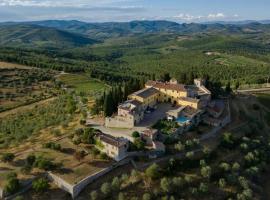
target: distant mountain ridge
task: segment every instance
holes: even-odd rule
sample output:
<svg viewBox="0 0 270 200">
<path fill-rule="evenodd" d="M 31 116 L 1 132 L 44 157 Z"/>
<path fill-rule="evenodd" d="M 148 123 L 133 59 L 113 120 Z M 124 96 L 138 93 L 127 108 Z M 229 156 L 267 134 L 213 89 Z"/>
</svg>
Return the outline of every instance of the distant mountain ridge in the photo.
<svg viewBox="0 0 270 200">
<path fill-rule="evenodd" d="M 204 33 L 211 34 L 253 34 L 266 32 L 270 32 L 270 24 L 265 23 L 261 23 L 254 21 L 247 21 L 247 23 L 238 24 L 214 23 L 197 23 L 181 24 L 169 21 L 142 21 L 120 22 L 90 23 L 73 20 L 68 21 L 62 20 L 46 20 L 44 21 L 20 22 L 10 22 L 0 23 L 0 44 L 32 44 L 44 46 L 68 46 L 72 47 L 93 44 L 100 40 L 117 37 L 145 34 L 165 33 L 188 34 Z"/>
<path fill-rule="evenodd" d="M 71 32 L 85 35 L 91 38 L 102 39 L 112 37 L 118 37 L 137 34 L 154 33 L 164 32 L 171 33 L 186 33 L 211 32 L 236 33 L 248 33 L 269 30 L 270 26 L 270 20 L 268 24 L 266 19 L 263 24 L 256 21 L 246 21 L 246 23 L 234 22 L 237 24 L 229 23 L 196 23 L 186 23 L 180 24 L 175 22 L 167 21 L 142 21 L 120 22 L 89 23 L 73 20 L 69 21 L 61 20 L 47 20 L 45 21 L 37 21 L 31 22 L 13 23 L 16 24 L 20 24 L 37 25 L 47 27 L 55 28 L 57 29 Z"/>
<path fill-rule="evenodd" d="M 83 35 L 49 27 L 41 26 L 33 24 L 17 23 L 15 24 L 12 23 L 8 24 L 4 24 L 0 25 L 0 45 L 19 45 L 23 44 L 27 46 L 28 44 L 31 46 L 33 45 L 45 47 L 70 47 L 79 46 L 96 43 L 97 41 L 89 38 Z"/>
</svg>

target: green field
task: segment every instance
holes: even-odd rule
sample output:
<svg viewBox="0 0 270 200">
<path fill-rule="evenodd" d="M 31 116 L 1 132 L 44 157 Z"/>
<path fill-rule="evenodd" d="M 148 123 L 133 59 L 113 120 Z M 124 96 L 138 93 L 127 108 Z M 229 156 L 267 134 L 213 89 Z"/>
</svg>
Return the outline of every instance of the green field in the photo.
<svg viewBox="0 0 270 200">
<path fill-rule="evenodd" d="M 89 95 L 93 94 L 97 92 L 103 91 L 107 86 L 103 83 L 99 81 L 89 78 L 85 75 L 73 74 L 63 74 L 65 75 L 61 75 L 59 78 L 64 84 L 71 88 L 75 89 L 76 92 L 80 93 L 84 93 Z"/>
</svg>

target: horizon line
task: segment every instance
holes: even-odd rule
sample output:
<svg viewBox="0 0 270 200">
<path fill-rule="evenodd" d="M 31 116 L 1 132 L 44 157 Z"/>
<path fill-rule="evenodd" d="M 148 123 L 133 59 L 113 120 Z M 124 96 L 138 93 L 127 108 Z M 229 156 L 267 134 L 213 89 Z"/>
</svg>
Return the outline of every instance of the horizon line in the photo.
<svg viewBox="0 0 270 200">
<path fill-rule="evenodd" d="M 270 19 L 264 19 L 258 20 L 254 19 L 238 20 L 224 20 L 206 21 L 201 21 L 203 22 L 195 21 L 189 21 L 191 22 L 185 21 L 181 22 L 172 20 L 162 19 L 156 19 L 158 20 L 152 19 L 154 20 L 148 19 L 138 19 L 123 21 L 105 21 L 101 22 L 97 21 L 87 21 L 76 19 L 43 19 L 41 20 L 24 20 L 20 21 L 18 20 L 4 21 L 0 21 L 0 23 L 15 23 L 32 22 L 51 21 L 74 21 L 86 23 L 99 23 L 97 24 L 106 23 L 121 23 L 140 22 L 144 22 L 142 21 L 149 22 L 153 22 L 157 21 L 162 22 L 162 21 L 167 22 L 173 22 L 179 24 L 200 24 L 219 23 L 230 23 L 257 22 L 261 23 L 259 22 L 269 21 L 270 24 Z"/>
</svg>

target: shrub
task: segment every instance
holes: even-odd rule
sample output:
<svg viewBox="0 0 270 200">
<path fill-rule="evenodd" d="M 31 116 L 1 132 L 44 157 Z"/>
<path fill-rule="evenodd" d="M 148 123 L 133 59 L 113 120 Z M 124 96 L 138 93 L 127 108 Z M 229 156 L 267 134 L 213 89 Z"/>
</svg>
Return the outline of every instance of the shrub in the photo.
<svg viewBox="0 0 270 200">
<path fill-rule="evenodd" d="M 240 146 L 241 150 L 246 151 L 248 149 L 248 145 L 245 143 L 241 143 Z"/>
<path fill-rule="evenodd" d="M 177 151 L 181 151 L 185 150 L 185 145 L 184 145 L 179 141 L 178 143 L 174 145 L 174 147 Z"/>
<path fill-rule="evenodd" d="M 240 164 L 236 162 L 232 165 L 232 170 L 235 172 L 239 171 L 240 167 Z"/>
<path fill-rule="evenodd" d="M 80 129 L 76 129 L 75 132 L 76 135 L 80 135 L 83 134 L 84 130 L 83 128 L 78 128 Z"/>
<path fill-rule="evenodd" d="M 156 164 L 153 164 L 147 168 L 145 172 L 146 176 L 152 179 L 155 179 L 159 177 L 160 175 L 160 170 L 159 166 L 155 163 Z"/>
<path fill-rule="evenodd" d="M 198 194 L 198 189 L 194 187 L 191 187 L 190 190 L 191 194 L 196 195 Z"/>
<path fill-rule="evenodd" d="M 124 194 L 120 192 L 118 195 L 118 200 L 125 200 L 125 198 Z"/>
<path fill-rule="evenodd" d="M 132 137 L 135 138 L 139 138 L 140 137 L 140 133 L 136 131 L 135 130 L 132 134 Z"/>
<path fill-rule="evenodd" d="M 8 193 L 9 194 L 13 194 L 19 191 L 20 187 L 20 183 L 16 173 L 9 173 L 7 176 L 7 182 L 4 188 L 4 191 Z"/>
<path fill-rule="evenodd" d="M 221 145 L 225 148 L 232 148 L 234 144 L 234 139 L 231 133 L 224 133 L 222 138 Z"/>
<path fill-rule="evenodd" d="M 164 177 L 165 178 L 162 178 L 160 182 L 160 186 L 163 191 L 163 192 L 168 193 L 170 192 L 171 186 L 171 182 L 168 178 Z"/>
<path fill-rule="evenodd" d="M 33 166 L 33 164 L 34 164 L 36 159 L 35 155 L 28 155 L 26 159 L 26 165 L 29 166 Z"/>
<path fill-rule="evenodd" d="M 98 199 L 98 195 L 97 190 L 96 192 L 95 190 L 91 192 L 90 197 L 91 195 L 91 200 L 97 200 Z"/>
<path fill-rule="evenodd" d="M 146 193 L 144 194 L 142 199 L 145 200 L 151 200 L 151 195 L 148 193 Z"/>
<path fill-rule="evenodd" d="M 9 172 L 6 176 L 7 181 L 8 180 L 13 178 L 17 178 L 17 174 L 14 172 Z"/>
<path fill-rule="evenodd" d="M 111 186 L 112 184 L 112 189 L 116 191 L 118 191 L 120 188 L 120 181 L 118 177 L 114 177 Z"/>
<path fill-rule="evenodd" d="M 86 124 L 86 120 L 84 119 L 80 119 L 80 125 L 85 125 Z"/>
<path fill-rule="evenodd" d="M 205 183 L 200 183 L 199 190 L 199 191 L 203 193 L 207 193 L 208 191 L 208 185 Z"/>
<path fill-rule="evenodd" d="M 224 162 L 219 165 L 219 166 L 223 171 L 228 172 L 229 171 L 231 167 L 230 168 L 230 164 Z"/>
<path fill-rule="evenodd" d="M 226 182 L 224 178 L 219 179 L 219 182 L 218 183 L 220 188 L 225 188 L 226 186 Z"/>
<path fill-rule="evenodd" d="M 137 178 L 139 176 L 139 172 L 138 171 L 133 169 L 131 172 L 131 176 L 134 178 Z"/>
<path fill-rule="evenodd" d="M 144 150 L 145 146 L 145 142 L 140 138 L 136 138 L 134 141 L 134 144 L 137 150 Z"/>
<path fill-rule="evenodd" d="M 91 152 L 94 156 L 98 156 L 96 155 L 100 154 L 100 150 L 96 149 L 98 148 L 93 147 L 92 149 L 91 147 Z"/>
<path fill-rule="evenodd" d="M 193 181 L 193 180 L 192 176 L 186 175 L 184 177 L 185 182 L 188 183 L 192 183 Z"/>
<path fill-rule="evenodd" d="M 252 190 L 250 189 L 247 189 L 243 190 L 243 192 L 239 194 L 237 194 L 237 200 L 251 200 L 252 198 Z"/>
<path fill-rule="evenodd" d="M 94 144 L 95 142 L 96 130 L 92 128 L 85 128 L 83 134 L 81 138 L 81 141 L 86 144 Z"/>
<path fill-rule="evenodd" d="M 129 177 L 127 174 L 122 174 L 121 179 L 121 181 L 125 182 L 126 181 L 130 178 Z"/>
<path fill-rule="evenodd" d="M 103 183 L 101 187 L 101 191 L 105 196 L 109 195 L 110 191 L 111 193 L 111 188 L 109 183 L 105 182 L 106 183 Z"/>
<path fill-rule="evenodd" d="M 100 159 L 104 160 L 108 160 L 109 158 L 106 153 L 105 154 L 104 152 L 100 153 L 100 157 L 99 155 Z"/>
<path fill-rule="evenodd" d="M 185 144 L 185 148 L 188 150 L 189 150 L 199 145 L 199 140 L 198 139 L 194 139 L 192 140 L 186 140 Z"/>
<path fill-rule="evenodd" d="M 248 152 L 244 157 L 247 162 L 250 163 L 251 163 L 256 160 L 256 158 L 253 152 Z"/>
<path fill-rule="evenodd" d="M 61 149 L 62 149 L 60 144 L 57 144 L 53 142 L 50 142 L 46 143 L 42 146 L 45 148 L 51 149 L 59 151 L 61 151 Z"/>
<path fill-rule="evenodd" d="M 172 180 L 172 184 L 175 189 L 176 190 L 177 190 L 183 186 L 184 184 L 184 180 L 180 177 L 174 177 Z"/>
<path fill-rule="evenodd" d="M 49 184 L 47 179 L 43 178 L 38 178 L 40 179 L 34 180 L 32 185 L 33 189 L 37 192 L 42 192 L 46 191 L 49 187 Z"/>
<path fill-rule="evenodd" d="M 201 173 L 202 177 L 206 178 L 210 178 L 211 174 L 211 167 L 210 166 L 206 166 L 201 168 Z"/>
<path fill-rule="evenodd" d="M 240 186 L 244 189 L 248 189 L 249 187 L 249 185 L 247 179 L 244 177 L 240 176 L 238 179 Z"/>
<path fill-rule="evenodd" d="M 31 166 L 27 165 L 23 166 L 20 170 L 23 174 L 29 174 L 31 172 L 32 168 Z"/>
<path fill-rule="evenodd" d="M 5 162 L 12 162 L 14 160 L 15 156 L 13 153 L 4 153 L 1 158 L 2 161 Z"/>
<path fill-rule="evenodd" d="M 200 160 L 200 165 L 201 167 L 205 167 L 206 165 L 206 164 L 205 160 Z"/>
<path fill-rule="evenodd" d="M 74 154 L 74 158 L 80 162 L 83 158 L 84 160 L 85 155 L 86 157 L 85 151 L 76 151 Z"/>
<path fill-rule="evenodd" d="M 186 157 L 189 159 L 190 159 L 194 156 L 194 152 L 192 151 L 190 151 L 186 153 Z"/>
<path fill-rule="evenodd" d="M 54 163 L 47 159 L 41 156 L 39 157 L 35 160 L 34 166 L 40 169 L 47 170 L 51 170 L 55 168 L 55 167 Z"/>
</svg>

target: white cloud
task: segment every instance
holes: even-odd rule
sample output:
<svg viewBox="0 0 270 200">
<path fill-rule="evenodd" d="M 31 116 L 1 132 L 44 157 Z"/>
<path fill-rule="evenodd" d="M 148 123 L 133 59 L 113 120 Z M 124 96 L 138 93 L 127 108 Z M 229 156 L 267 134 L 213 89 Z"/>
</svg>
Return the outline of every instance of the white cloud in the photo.
<svg viewBox="0 0 270 200">
<path fill-rule="evenodd" d="M 181 13 L 177 15 L 172 17 L 172 19 L 183 21 L 191 22 L 194 21 L 194 22 L 199 21 L 210 21 L 226 19 L 237 18 L 240 16 L 237 14 L 232 15 L 234 16 L 228 16 L 223 13 L 211 13 L 207 15 L 194 15 L 183 13 Z"/>
<path fill-rule="evenodd" d="M 87 6 L 86 7 L 101 5 L 116 3 L 123 2 L 128 2 L 133 0 L 0 0 L 0 6 L 17 6 L 34 7 L 32 6 L 41 7 L 83 7 Z"/>
<path fill-rule="evenodd" d="M 225 18 L 225 15 L 222 13 L 218 13 L 214 14 L 210 14 L 206 17 L 209 19 L 214 19 Z"/>
<path fill-rule="evenodd" d="M 184 14 L 182 13 L 178 15 L 173 17 L 180 20 L 190 21 L 199 20 L 203 18 L 203 16 L 195 16 L 188 14 Z"/>
</svg>

